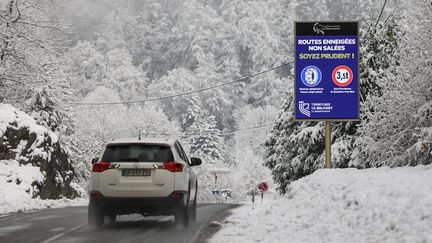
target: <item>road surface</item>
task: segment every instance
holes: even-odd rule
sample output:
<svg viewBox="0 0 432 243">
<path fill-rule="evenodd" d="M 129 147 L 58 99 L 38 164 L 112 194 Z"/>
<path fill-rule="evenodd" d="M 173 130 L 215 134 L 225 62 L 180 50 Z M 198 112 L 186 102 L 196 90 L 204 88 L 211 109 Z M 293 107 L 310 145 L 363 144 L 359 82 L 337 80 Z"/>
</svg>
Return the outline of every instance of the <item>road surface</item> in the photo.
<svg viewBox="0 0 432 243">
<path fill-rule="evenodd" d="M 198 206 L 197 221 L 186 228 L 175 225 L 173 216 L 153 217 L 143 217 L 137 214 L 131 215 L 120 216 L 114 224 L 105 226 L 101 228 L 96 228 L 88 226 L 87 221 L 87 207 L 73 207 L 50 209 L 45 209 L 38 211 L 0 216 L 0 242 L 39 242 L 43 243 L 56 242 L 72 243 L 91 242 L 119 242 L 123 243 L 136 242 L 156 242 L 161 243 L 165 242 L 188 243 L 202 237 L 203 232 L 198 236 L 201 230 L 207 226 L 212 219 L 222 214 L 226 214 L 228 210 L 235 206 L 227 204 L 204 204 Z"/>
</svg>

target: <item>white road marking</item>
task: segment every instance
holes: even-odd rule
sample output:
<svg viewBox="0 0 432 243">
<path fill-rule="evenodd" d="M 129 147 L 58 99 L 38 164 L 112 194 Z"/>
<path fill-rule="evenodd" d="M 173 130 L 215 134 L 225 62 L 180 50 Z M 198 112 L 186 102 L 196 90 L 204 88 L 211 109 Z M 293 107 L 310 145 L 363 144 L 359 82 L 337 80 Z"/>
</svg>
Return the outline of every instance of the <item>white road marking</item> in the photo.
<svg viewBox="0 0 432 243">
<path fill-rule="evenodd" d="M 53 236 L 41 242 L 42 243 L 46 243 L 53 242 L 53 241 L 62 237 L 68 233 L 75 231 L 83 227 L 84 225 L 85 227 L 85 224 L 81 224 L 81 225 L 76 226 L 64 232 Z"/>
<path fill-rule="evenodd" d="M 58 227 L 60 228 L 54 228 L 49 231 L 54 232 L 62 231 L 66 228 L 63 227 Z"/>
<path fill-rule="evenodd" d="M 0 236 L 9 234 L 10 233 L 20 230 L 30 227 L 28 225 L 24 225 L 18 226 L 18 225 L 16 226 L 12 226 L 0 227 Z"/>
<path fill-rule="evenodd" d="M 52 219 L 62 217 L 59 215 L 49 215 L 45 216 L 38 216 L 34 218 L 31 219 L 31 221 L 39 221 L 48 219 Z"/>
</svg>

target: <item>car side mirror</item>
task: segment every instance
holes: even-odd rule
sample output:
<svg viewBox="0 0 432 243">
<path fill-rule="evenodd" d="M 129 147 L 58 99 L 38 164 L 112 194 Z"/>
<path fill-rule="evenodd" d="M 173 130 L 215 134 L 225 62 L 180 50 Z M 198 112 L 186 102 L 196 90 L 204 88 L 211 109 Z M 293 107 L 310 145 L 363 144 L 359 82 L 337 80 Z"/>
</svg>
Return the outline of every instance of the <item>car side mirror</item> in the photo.
<svg viewBox="0 0 432 243">
<path fill-rule="evenodd" d="M 202 164 L 202 160 L 201 159 L 196 157 L 192 157 L 191 160 L 191 166 L 197 166 Z"/>
<path fill-rule="evenodd" d="M 93 158 L 91 161 L 92 164 L 94 164 L 98 162 L 99 160 L 99 158 Z"/>
</svg>

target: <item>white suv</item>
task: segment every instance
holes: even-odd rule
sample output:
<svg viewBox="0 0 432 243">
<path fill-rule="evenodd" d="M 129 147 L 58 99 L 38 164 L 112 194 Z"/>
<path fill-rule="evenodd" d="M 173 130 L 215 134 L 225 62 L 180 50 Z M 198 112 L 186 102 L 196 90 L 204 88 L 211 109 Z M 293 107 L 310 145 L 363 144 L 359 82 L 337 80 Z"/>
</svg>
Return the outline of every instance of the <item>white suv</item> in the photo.
<svg viewBox="0 0 432 243">
<path fill-rule="evenodd" d="M 197 178 L 190 167 L 202 164 L 200 158 L 193 158 L 189 159 L 179 142 L 171 139 L 166 140 L 158 139 L 120 139 L 108 143 L 100 159 L 96 158 L 92 160 L 93 165 L 91 177 L 90 201 L 88 211 L 89 224 L 99 226 L 103 225 L 106 216 L 110 222 L 114 222 L 117 215 L 139 213 L 145 216 L 168 215 L 175 215 L 175 222 L 187 226 L 190 220 L 196 221 L 197 192 L 198 184 Z"/>
</svg>

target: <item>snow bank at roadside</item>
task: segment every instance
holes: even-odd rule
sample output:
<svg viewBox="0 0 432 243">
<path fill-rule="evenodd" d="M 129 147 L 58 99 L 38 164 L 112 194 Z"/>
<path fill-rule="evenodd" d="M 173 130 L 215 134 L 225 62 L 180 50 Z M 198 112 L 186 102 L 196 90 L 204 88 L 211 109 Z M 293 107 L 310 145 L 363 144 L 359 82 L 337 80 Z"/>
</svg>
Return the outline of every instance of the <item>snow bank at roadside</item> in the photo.
<svg viewBox="0 0 432 243">
<path fill-rule="evenodd" d="M 44 176 L 39 167 L 33 166 L 31 164 L 23 165 L 14 160 L 0 160 L 0 214 L 38 209 L 50 207 L 57 207 L 77 205 L 83 205 L 87 203 L 86 199 L 73 199 L 43 200 L 39 198 L 32 198 L 33 193 L 36 189 L 35 183 L 40 182 L 44 180 Z"/>
<path fill-rule="evenodd" d="M 57 135 L 49 129 L 38 124 L 34 118 L 9 104 L 0 103 L 0 213 L 22 210 L 33 209 L 48 206 L 53 206 L 58 198 L 67 203 L 75 200 L 63 200 L 63 198 L 67 198 L 71 199 L 85 195 L 81 187 L 74 183 L 75 175 L 74 163 L 70 159 L 68 154 L 63 148 L 60 143 Z M 36 198 L 47 199 L 51 200 L 39 200 Z"/>
<path fill-rule="evenodd" d="M 313 174 L 292 183 L 287 194 L 279 199 L 264 204 L 246 205 L 234 210 L 232 215 L 227 218 L 222 228 L 210 242 L 339 242 L 432 242 L 432 165 L 427 166 L 405 167 L 391 169 L 386 167 L 361 170 L 353 169 L 326 169 L 318 170 Z"/>
</svg>

